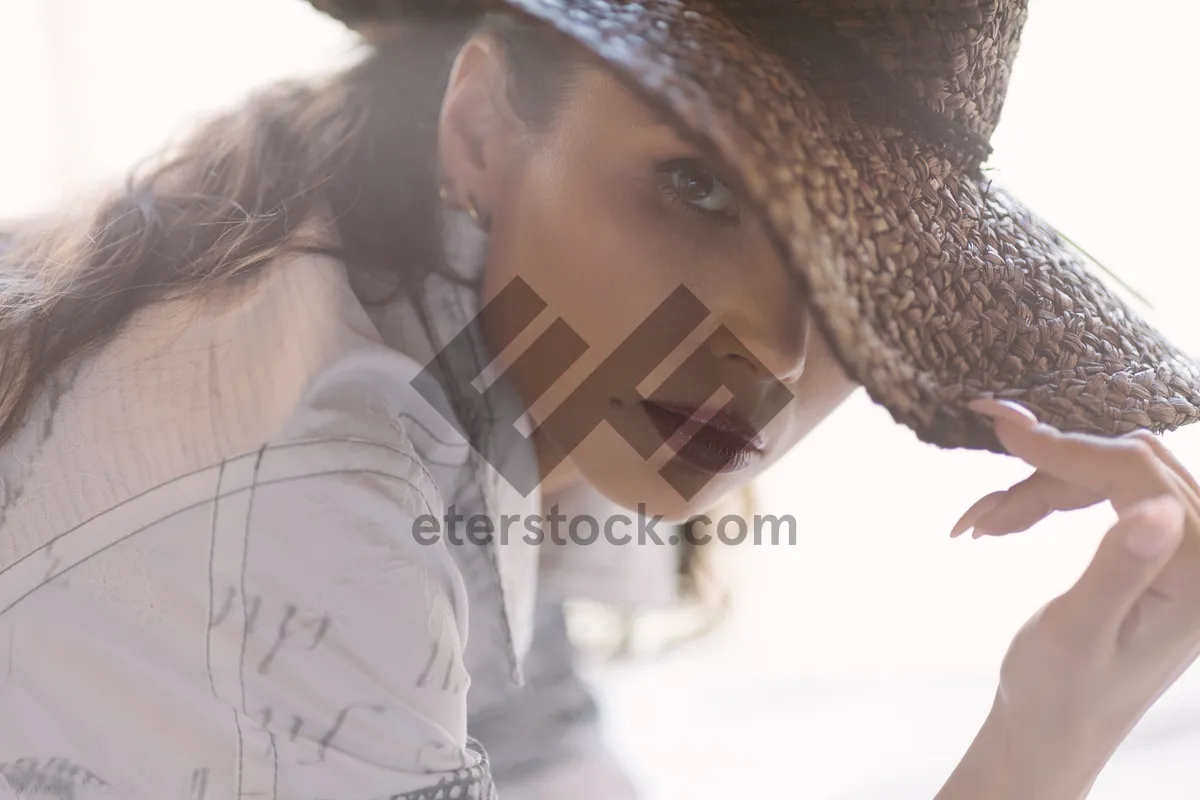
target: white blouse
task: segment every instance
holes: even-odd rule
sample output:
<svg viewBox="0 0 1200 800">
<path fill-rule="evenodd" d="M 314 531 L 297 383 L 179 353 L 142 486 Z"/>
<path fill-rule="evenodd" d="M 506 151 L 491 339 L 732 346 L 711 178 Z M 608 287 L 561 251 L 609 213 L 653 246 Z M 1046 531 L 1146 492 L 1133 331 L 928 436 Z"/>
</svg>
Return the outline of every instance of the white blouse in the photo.
<svg viewBox="0 0 1200 800">
<path fill-rule="evenodd" d="M 540 514 L 540 492 L 523 497 L 473 452 L 456 430 L 409 384 L 440 346 L 465 326 L 477 309 L 473 291 L 443 277 L 429 278 L 426 298 L 437 311 L 432 343 L 405 302 L 368 311 L 352 290 L 345 265 L 326 256 L 282 257 L 236 287 L 142 308 L 115 340 L 55 375 L 15 438 L 0 449 L 0 798 L 69 797 L 79 800 L 214 800 L 228 798 L 491 798 L 495 793 L 490 767 L 468 724 L 510 737 L 508 758 L 520 763 L 520 741 L 562 701 L 562 680 L 522 687 L 537 612 L 542 674 L 569 667 L 570 653 L 553 601 L 573 592 L 637 603 L 670 599 L 675 554 L 668 547 L 572 548 L 546 555 L 542 569 L 553 592 L 537 611 L 539 550 L 517 537 L 489 545 L 421 543 L 412 526 L 424 514 L 442 520 L 451 503 L 467 515 Z M 513 798 L 563 796 L 561 781 L 578 779 L 571 797 L 631 797 L 632 791 L 586 724 L 567 763 L 514 780 Z M 447 223 L 454 264 L 467 275 L 478 268 L 481 239 L 455 214 Z M 604 501 L 586 492 L 562 508 Z M 532 448 L 510 457 L 533 459 Z"/>
</svg>

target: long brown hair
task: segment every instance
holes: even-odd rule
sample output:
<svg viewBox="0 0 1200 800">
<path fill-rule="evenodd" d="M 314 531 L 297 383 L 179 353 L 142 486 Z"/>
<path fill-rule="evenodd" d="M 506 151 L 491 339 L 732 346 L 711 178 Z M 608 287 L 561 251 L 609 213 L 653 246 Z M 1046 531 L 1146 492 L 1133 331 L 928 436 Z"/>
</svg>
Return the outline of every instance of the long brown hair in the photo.
<svg viewBox="0 0 1200 800">
<path fill-rule="evenodd" d="M 576 51 L 547 27 L 499 13 L 470 21 L 423 21 L 417 29 L 396 32 L 354 66 L 319 83 L 282 83 L 259 93 L 237 109 L 209 120 L 179 145 L 132 172 L 122 187 L 79 215 L 59 214 L 0 232 L 0 446 L 13 435 L 44 382 L 66 362 L 111 340 L 136 309 L 155 301 L 236 281 L 293 248 L 311 249 L 315 243 L 296 241 L 297 228 L 319 210 L 335 220 L 337 254 L 356 269 L 380 273 L 395 287 L 388 300 L 420 284 L 429 273 L 445 266 L 435 222 L 438 177 L 434 173 L 438 111 L 454 56 L 467 37 L 481 31 L 498 39 L 510 67 L 510 101 L 532 126 L 545 125 L 573 76 Z"/>
</svg>

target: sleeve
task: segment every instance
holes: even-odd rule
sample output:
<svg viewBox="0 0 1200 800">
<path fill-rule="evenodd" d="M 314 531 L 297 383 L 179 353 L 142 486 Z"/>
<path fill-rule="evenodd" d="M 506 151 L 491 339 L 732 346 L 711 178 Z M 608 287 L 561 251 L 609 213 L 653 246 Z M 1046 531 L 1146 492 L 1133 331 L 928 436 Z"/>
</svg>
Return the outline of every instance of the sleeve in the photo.
<svg viewBox="0 0 1200 800">
<path fill-rule="evenodd" d="M 414 365 L 381 347 L 344 359 L 312 380 L 304 401 L 273 443 L 250 459 L 226 465 L 223 480 L 251 489 L 224 498 L 215 516 L 212 554 L 213 596 L 208 676 L 216 696 L 233 707 L 239 742 L 238 796 L 346 800 L 492 800 L 494 794 L 488 762 L 481 748 L 467 736 L 466 699 L 470 681 L 463 658 L 467 632 L 467 596 L 463 579 L 444 541 L 428 534 L 428 521 L 444 519 L 444 504 L 424 461 L 395 421 L 406 403 L 407 375 Z"/>
<path fill-rule="evenodd" d="M 214 577 L 228 588 L 214 616 L 209 661 L 214 693 L 233 706 L 240 739 L 239 784 L 248 797 L 256 781 L 279 798 L 398 798 L 491 800 L 493 793 L 487 759 L 466 734 L 465 589 L 443 543 L 431 543 L 415 526 L 420 515 L 436 513 L 431 482 L 421 480 L 420 464 L 400 450 L 366 442 L 316 441 L 270 448 L 259 454 L 244 509 L 230 508 L 237 498 L 227 498 L 218 514 L 231 530 L 213 540 Z"/>
</svg>

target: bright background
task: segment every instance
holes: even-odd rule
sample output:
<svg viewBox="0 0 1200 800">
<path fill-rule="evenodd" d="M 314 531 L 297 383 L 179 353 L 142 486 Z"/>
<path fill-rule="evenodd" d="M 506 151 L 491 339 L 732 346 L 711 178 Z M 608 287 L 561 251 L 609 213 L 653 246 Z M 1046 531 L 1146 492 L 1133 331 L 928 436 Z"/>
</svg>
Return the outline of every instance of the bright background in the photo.
<svg viewBox="0 0 1200 800">
<path fill-rule="evenodd" d="M 648 800 L 765 796 L 847 800 L 931 799 L 971 739 L 991 700 L 999 662 L 1013 633 L 1032 612 L 1074 580 L 1112 516 L 1100 508 L 1050 520 L 1027 535 L 996 541 L 950 541 L 948 528 L 976 498 L 1028 474 L 1018 462 L 989 454 L 939 451 L 920 443 L 859 393 L 769 476 L 762 487 L 765 512 L 797 516 L 801 535 L 797 546 L 739 547 L 733 554 L 738 593 L 734 618 L 719 635 L 658 662 L 627 665 L 598 674 L 613 739 L 648 788 Z M 1200 28 L 1200 6 L 1181 0 L 1129 4 L 1104 0 L 1035 0 L 992 160 L 995 177 L 1150 299 L 1154 317 L 1185 348 L 1200 354 L 1200 323 L 1192 309 L 1200 277 L 1194 246 L 1196 203 L 1194 32 Z M 0 0 L 0 219 L 53 206 L 119 173 L 194 118 L 237 101 L 249 88 L 283 77 L 321 72 L 348 56 L 349 36 L 295 0 Z M 1156 706 L 1118 754 L 1091 796 L 1102 800 L 1169 800 L 1200 795 L 1200 671 L 1193 670 Z M 1200 431 L 1184 431 L 1168 440 L 1184 462 L 1200 470 Z"/>
</svg>

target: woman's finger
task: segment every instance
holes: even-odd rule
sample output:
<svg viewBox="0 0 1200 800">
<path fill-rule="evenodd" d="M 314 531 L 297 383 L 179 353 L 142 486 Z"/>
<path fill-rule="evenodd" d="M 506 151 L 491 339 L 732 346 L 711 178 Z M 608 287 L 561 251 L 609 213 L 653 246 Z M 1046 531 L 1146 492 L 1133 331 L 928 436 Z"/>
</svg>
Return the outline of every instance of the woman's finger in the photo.
<svg viewBox="0 0 1200 800">
<path fill-rule="evenodd" d="M 1027 529 L 1054 511 L 1071 510 L 1087 507 L 1105 499 L 1102 493 L 1074 485 L 1036 470 L 1033 474 L 1005 490 L 990 493 L 974 503 L 961 517 L 951 531 L 952 538 L 974 528 L 974 537 L 1012 533 Z"/>
<path fill-rule="evenodd" d="M 1036 468 L 1060 479 L 1105 494 L 1118 512 L 1142 500 L 1177 491 L 1181 480 L 1159 457 L 1151 446 L 1138 438 L 1109 438 L 1060 432 L 1052 427 L 1032 422 L 1032 415 L 1023 416 L 1013 411 L 1014 404 L 991 400 L 978 400 L 971 404 L 971 409 L 993 417 L 996 435 L 1008 452 Z"/>
<path fill-rule="evenodd" d="M 1179 476 L 1193 493 L 1193 497 L 1200 499 L 1200 484 L 1166 446 L 1158 436 L 1145 429 L 1140 429 L 1128 435 L 1128 436 L 1142 441 L 1152 448 L 1159 458 Z"/>
<path fill-rule="evenodd" d="M 1099 634 L 1116 636 L 1133 607 L 1154 583 L 1177 550 L 1183 538 L 1185 509 L 1178 499 L 1170 495 L 1162 495 L 1136 504 L 1126 511 L 1103 539 L 1091 563 L 1073 587 L 1059 599 L 1059 605 L 1073 629 L 1084 636 Z"/>
<path fill-rule="evenodd" d="M 1039 470 L 1006 491 L 1002 500 L 990 507 L 977 517 L 974 523 L 974 537 L 1004 535 L 1027 530 L 1056 511 L 1074 510 L 1093 505 L 1105 499 L 1103 493 L 1073 484 Z"/>
</svg>

